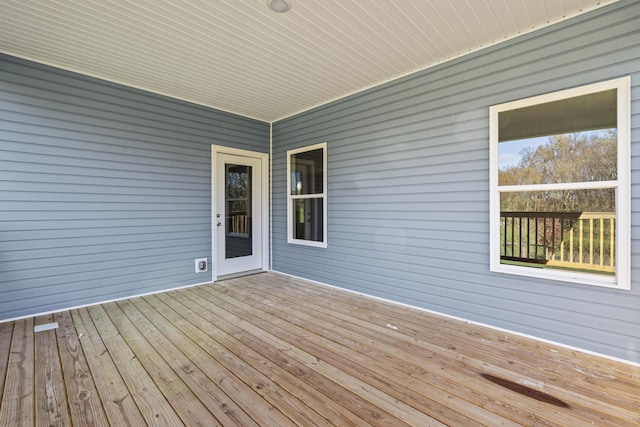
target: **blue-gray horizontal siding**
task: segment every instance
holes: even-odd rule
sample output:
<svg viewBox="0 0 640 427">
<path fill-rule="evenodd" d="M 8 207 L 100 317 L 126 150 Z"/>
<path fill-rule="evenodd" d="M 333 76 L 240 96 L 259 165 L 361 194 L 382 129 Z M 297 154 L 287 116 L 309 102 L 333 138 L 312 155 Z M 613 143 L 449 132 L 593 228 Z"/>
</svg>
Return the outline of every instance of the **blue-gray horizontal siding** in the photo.
<svg viewBox="0 0 640 427">
<path fill-rule="evenodd" d="M 274 124 L 273 265 L 275 270 L 508 329 L 634 361 L 640 360 L 640 2 L 622 1 L 593 12 L 440 65 Z M 632 77 L 632 291 L 625 291 L 506 275 L 489 272 L 489 106 L 517 99 L 628 75 Z M 286 150 L 328 141 L 328 249 L 286 244 Z"/>
<path fill-rule="evenodd" d="M 211 144 L 268 152 L 269 125 L 264 123 L 7 56 L 0 57 L 0 320 L 81 305 L 211 280 L 210 273 L 194 274 L 194 258 L 211 257 Z"/>
</svg>

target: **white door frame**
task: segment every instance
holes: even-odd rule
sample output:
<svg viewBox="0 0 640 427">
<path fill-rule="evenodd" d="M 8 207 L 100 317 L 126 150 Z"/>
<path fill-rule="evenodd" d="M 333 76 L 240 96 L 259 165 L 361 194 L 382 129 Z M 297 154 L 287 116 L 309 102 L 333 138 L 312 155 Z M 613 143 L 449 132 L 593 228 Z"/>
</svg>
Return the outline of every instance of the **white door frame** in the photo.
<svg viewBox="0 0 640 427">
<path fill-rule="evenodd" d="M 212 258 L 210 264 L 212 275 L 212 281 L 218 280 L 217 268 L 217 253 L 216 244 L 221 227 L 217 227 L 218 218 L 216 218 L 216 212 L 218 212 L 217 199 L 215 191 L 217 183 L 216 176 L 216 167 L 219 154 L 227 154 L 251 158 L 260 160 L 262 169 L 261 178 L 261 189 L 262 198 L 261 208 L 262 214 L 260 218 L 253 219 L 261 221 L 261 258 L 261 266 L 262 270 L 268 270 L 269 227 L 269 163 L 269 155 L 270 154 L 216 145 L 211 145 L 211 202 Z"/>
</svg>

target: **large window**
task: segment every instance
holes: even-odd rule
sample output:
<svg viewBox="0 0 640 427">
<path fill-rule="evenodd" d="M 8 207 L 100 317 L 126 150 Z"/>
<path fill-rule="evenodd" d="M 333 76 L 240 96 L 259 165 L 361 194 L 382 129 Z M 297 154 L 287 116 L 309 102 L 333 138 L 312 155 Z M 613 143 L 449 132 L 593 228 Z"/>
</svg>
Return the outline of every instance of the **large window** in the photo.
<svg viewBox="0 0 640 427">
<path fill-rule="evenodd" d="M 287 151 L 287 180 L 288 196 L 287 200 L 288 220 L 288 242 L 321 247 L 327 247 L 327 230 L 326 226 L 327 208 L 326 198 L 327 190 L 327 144 L 323 143 L 294 150 Z"/>
<path fill-rule="evenodd" d="M 613 80 L 490 107 L 491 178 L 491 234 L 490 263 L 492 271 L 627 289 L 630 285 L 630 255 L 629 118 L 630 78 Z"/>
</svg>

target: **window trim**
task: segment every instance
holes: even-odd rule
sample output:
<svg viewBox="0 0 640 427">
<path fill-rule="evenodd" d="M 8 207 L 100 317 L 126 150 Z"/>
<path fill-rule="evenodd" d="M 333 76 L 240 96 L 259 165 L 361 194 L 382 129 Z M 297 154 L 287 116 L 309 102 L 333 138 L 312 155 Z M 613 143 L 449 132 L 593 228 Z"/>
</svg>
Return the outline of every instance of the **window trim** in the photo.
<svg viewBox="0 0 640 427">
<path fill-rule="evenodd" d="M 308 246 L 326 248 L 328 247 L 327 236 L 328 235 L 327 228 L 327 180 L 327 142 L 316 144 L 287 151 L 287 185 L 286 189 L 287 193 L 287 242 L 291 244 L 296 244 Z M 291 195 L 291 157 L 296 154 L 316 150 L 323 149 L 323 192 L 311 195 Z M 293 236 L 293 217 L 292 215 L 293 201 L 297 199 L 305 199 L 312 198 L 322 199 L 323 207 L 323 228 L 322 232 L 323 238 L 321 242 L 301 239 L 295 239 Z"/>
<path fill-rule="evenodd" d="M 625 77 L 513 101 L 489 107 L 490 129 L 489 141 L 490 145 L 490 271 L 546 279 L 626 290 L 630 289 L 631 250 L 630 225 L 631 214 L 630 167 L 630 77 Z M 616 188 L 616 276 L 605 276 L 589 273 L 542 269 L 502 264 L 500 262 L 500 191 L 530 191 L 550 188 L 542 185 L 498 186 L 498 179 L 498 133 L 499 127 L 498 114 L 501 112 L 603 91 L 617 89 L 617 170 L 617 180 L 596 183 L 571 183 L 551 184 L 555 187 L 576 188 L 602 187 L 607 186 Z"/>
</svg>

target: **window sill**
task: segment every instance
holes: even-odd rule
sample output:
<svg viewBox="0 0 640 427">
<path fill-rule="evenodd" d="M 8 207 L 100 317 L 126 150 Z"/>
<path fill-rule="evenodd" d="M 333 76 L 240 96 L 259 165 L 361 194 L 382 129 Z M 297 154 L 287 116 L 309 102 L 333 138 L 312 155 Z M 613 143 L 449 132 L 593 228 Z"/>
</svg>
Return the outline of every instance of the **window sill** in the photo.
<svg viewBox="0 0 640 427">
<path fill-rule="evenodd" d="M 518 275 L 521 276 L 580 284 L 624 290 L 630 290 L 630 284 L 628 280 L 621 280 L 618 276 L 614 276 L 585 273 L 569 271 L 555 270 L 552 271 L 547 269 L 498 264 L 491 267 L 490 272 Z"/>
<path fill-rule="evenodd" d="M 296 239 L 288 239 L 287 243 L 290 244 L 300 245 L 307 246 L 325 248 L 327 248 L 327 243 L 325 242 L 321 242 L 311 241 Z"/>
</svg>

